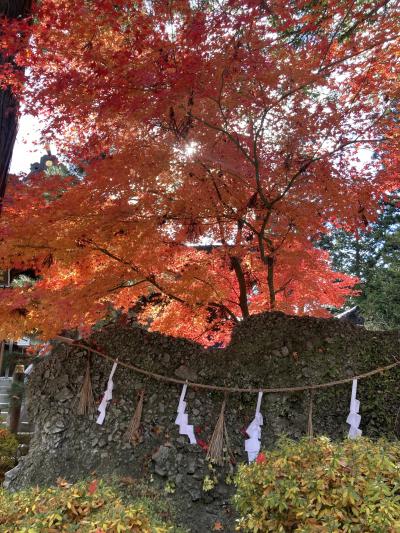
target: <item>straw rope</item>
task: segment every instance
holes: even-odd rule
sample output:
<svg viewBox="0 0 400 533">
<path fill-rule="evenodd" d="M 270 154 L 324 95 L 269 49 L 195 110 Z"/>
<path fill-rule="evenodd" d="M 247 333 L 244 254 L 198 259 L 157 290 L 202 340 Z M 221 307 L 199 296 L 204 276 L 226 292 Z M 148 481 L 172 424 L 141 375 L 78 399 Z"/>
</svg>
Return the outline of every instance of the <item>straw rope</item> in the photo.
<svg viewBox="0 0 400 533">
<path fill-rule="evenodd" d="M 209 461 L 222 466 L 227 458 L 232 457 L 229 444 L 229 439 L 225 419 L 225 411 L 227 399 L 227 393 L 225 393 L 218 420 L 209 443 L 206 457 Z"/>
<path fill-rule="evenodd" d="M 95 403 L 93 393 L 90 371 L 90 364 L 89 355 L 87 362 L 85 374 L 83 382 L 81 387 L 77 412 L 80 415 L 86 415 L 95 411 Z"/>
<path fill-rule="evenodd" d="M 139 444 L 141 440 L 141 432 L 140 430 L 144 399 L 145 389 L 143 388 L 139 392 L 137 405 L 126 432 L 126 439 L 130 442 L 135 446 Z"/>
<path fill-rule="evenodd" d="M 233 393 L 256 393 L 260 392 L 267 393 L 292 393 L 310 390 L 322 389 L 352 382 L 354 379 L 361 380 L 390 370 L 400 365 L 400 360 L 396 360 L 395 362 L 385 366 L 376 368 L 370 371 L 351 377 L 333 381 L 318 384 L 290 387 L 267 388 L 259 387 L 227 387 L 193 382 L 172 377 L 152 372 L 122 361 L 118 361 L 118 365 L 129 369 L 135 372 L 152 378 L 161 381 L 173 383 L 181 385 L 187 384 L 189 387 Z M 73 346 L 79 348 L 89 351 L 114 363 L 115 359 L 112 357 L 86 345 L 76 342 L 72 339 L 65 337 L 57 336 L 55 339 Z"/>
<path fill-rule="evenodd" d="M 309 403 L 308 422 L 307 431 L 307 435 L 311 440 L 313 437 L 313 408 L 314 390 L 310 390 L 309 395 Z"/>
</svg>

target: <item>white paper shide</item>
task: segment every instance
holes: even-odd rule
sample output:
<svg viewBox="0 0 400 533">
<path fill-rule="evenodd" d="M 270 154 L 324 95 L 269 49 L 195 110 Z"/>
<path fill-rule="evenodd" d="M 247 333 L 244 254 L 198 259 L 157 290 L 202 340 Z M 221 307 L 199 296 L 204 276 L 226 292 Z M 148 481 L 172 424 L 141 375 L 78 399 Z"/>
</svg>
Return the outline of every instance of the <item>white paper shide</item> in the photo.
<svg viewBox="0 0 400 533">
<path fill-rule="evenodd" d="M 105 391 L 101 402 L 98 408 L 99 415 L 96 421 L 97 424 L 102 425 L 104 422 L 107 407 L 108 403 L 112 400 L 113 384 L 113 378 L 115 371 L 117 367 L 118 361 L 115 361 L 112 368 L 110 375 L 108 379 L 107 387 Z"/>
<path fill-rule="evenodd" d="M 260 411 L 263 393 L 259 391 L 255 415 L 254 419 L 252 421 L 246 430 L 246 434 L 247 434 L 249 438 L 245 440 L 245 450 L 248 455 L 248 462 L 250 463 L 256 459 L 260 451 L 261 443 L 260 441 L 261 437 L 261 427 L 263 424 L 263 417 Z"/>
<path fill-rule="evenodd" d="M 187 401 L 186 403 L 185 398 L 187 387 L 186 383 L 183 387 L 180 398 L 177 411 L 177 417 L 175 422 L 179 427 L 179 432 L 181 435 L 185 435 L 189 437 L 190 444 L 198 444 L 195 437 L 193 425 L 188 425 L 188 414 L 184 411 L 186 411 Z"/>
<path fill-rule="evenodd" d="M 354 379 L 352 385 L 352 392 L 351 397 L 350 412 L 348 416 L 346 421 L 350 426 L 349 432 L 348 434 L 348 438 L 353 439 L 357 438 L 357 437 L 361 436 L 362 432 L 359 428 L 361 417 L 359 413 L 360 401 L 356 399 L 357 387 L 357 379 Z"/>
</svg>

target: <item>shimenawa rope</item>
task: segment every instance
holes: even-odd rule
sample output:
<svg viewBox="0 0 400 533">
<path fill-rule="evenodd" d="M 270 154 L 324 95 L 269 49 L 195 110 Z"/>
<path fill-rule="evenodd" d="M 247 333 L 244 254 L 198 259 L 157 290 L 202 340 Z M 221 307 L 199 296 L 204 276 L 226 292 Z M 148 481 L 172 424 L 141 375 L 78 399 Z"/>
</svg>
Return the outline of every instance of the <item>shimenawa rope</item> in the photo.
<svg viewBox="0 0 400 533">
<path fill-rule="evenodd" d="M 232 393 L 256 393 L 260 392 L 267 393 L 290 393 L 327 388 L 351 382 L 355 379 L 359 380 L 368 378 L 374 375 L 385 372 L 400 365 L 400 360 L 396 360 L 395 362 L 385 366 L 376 368 L 370 371 L 354 376 L 334 381 L 317 384 L 292 387 L 269 388 L 257 387 L 228 387 L 192 382 L 171 377 L 145 370 L 136 366 L 119 360 L 117 365 L 128 368 L 139 374 L 145 375 L 157 380 L 178 384 L 182 385 L 186 383 L 188 387 Z M 115 359 L 112 357 L 86 345 L 76 342 L 72 339 L 66 337 L 58 336 L 54 338 L 69 345 L 89 351 L 102 357 L 114 363 Z"/>
</svg>

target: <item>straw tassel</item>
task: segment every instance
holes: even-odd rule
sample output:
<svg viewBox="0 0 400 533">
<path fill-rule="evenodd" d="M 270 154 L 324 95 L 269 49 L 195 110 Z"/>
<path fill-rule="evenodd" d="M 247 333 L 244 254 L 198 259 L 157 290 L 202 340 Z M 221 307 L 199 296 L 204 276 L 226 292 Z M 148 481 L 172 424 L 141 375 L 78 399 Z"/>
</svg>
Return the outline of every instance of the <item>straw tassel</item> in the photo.
<svg viewBox="0 0 400 533">
<path fill-rule="evenodd" d="M 220 414 L 215 428 L 208 447 L 207 456 L 206 456 L 208 460 L 214 463 L 222 466 L 224 462 L 224 447 L 229 455 L 229 444 L 226 426 L 225 421 L 225 417 L 226 397 L 225 395 L 222 405 Z"/>
<path fill-rule="evenodd" d="M 309 404 L 308 421 L 307 434 L 308 438 L 312 439 L 313 437 L 313 404 L 314 390 L 312 389 L 310 390 L 309 399 Z"/>
<path fill-rule="evenodd" d="M 126 432 L 126 437 L 129 442 L 135 446 L 141 442 L 142 433 L 140 428 L 141 424 L 141 420 L 143 408 L 144 394 L 144 388 L 139 393 L 139 397 L 137 405 Z"/>
<path fill-rule="evenodd" d="M 77 411 L 79 415 L 87 415 L 95 411 L 95 405 L 91 380 L 90 371 L 90 361 L 88 357 L 87 363 L 86 370 L 82 386 L 80 392 L 78 407 Z"/>
</svg>

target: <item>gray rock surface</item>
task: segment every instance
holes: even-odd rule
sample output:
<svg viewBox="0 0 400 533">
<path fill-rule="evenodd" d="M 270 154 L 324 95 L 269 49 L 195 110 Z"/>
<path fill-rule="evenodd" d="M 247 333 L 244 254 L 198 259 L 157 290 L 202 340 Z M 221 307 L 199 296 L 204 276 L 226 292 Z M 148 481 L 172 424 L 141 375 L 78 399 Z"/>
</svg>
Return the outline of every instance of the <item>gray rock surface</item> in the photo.
<svg viewBox="0 0 400 533">
<path fill-rule="evenodd" d="M 193 533 L 204 533 L 211 530 L 218 518 L 227 532 L 233 532 L 235 516 L 230 501 L 234 489 L 230 481 L 236 464 L 246 459 L 244 451 L 244 430 L 254 416 L 257 394 L 231 394 L 227 400 L 226 417 L 232 456 L 226 467 L 210 469 L 206 459 L 205 445 L 209 440 L 218 417 L 223 397 L 221 393 L 188 387 L 187 400 L 188 422 L 194 424 L 199 445 L 191 446 L 185 436 L 180 436 L 174 423 L 181 387 L 151 379 L 120 366 L 115 373 L 113 399 L 108 408 L 104 426 L 96 425 L 96 413 L 82 417 L 76 414 L 78 395 L 86 368 L 87 354 L 83 349 L 56 345 L 52 353 L 36 366 L 27 385 L 30 417 L 36 427 L 28 455 L 21 458 L 18 466 L 7 474 L 5 486 L 12 490 L 31 485 L 52 484 L 60 476 L 72 482 L 95 472 L 97 476 L 130 476 L 134 479 L 144 479 L 165 491 L 178 508 L 179 521 Z M 170 376 L 179 375 L 184 379 L 195 378 L 203 383 L 248 386 L 295 386 L 341 379 L 392 362 L 399 346 L 398 334 L 368 332 L 359 327 L 333 320 L 288 317 L 278 313 L 254 316 L 240 324 L 234 332 L 230 345 L 225 349 L 205 350 L 195 343 L 148 332 L 137 326 L 125 328 L 110 325 L 91 339 L 92 344 L 111 356 L 151 371 Z M 400 372 L 396 369 L 388 373 L 360 382 L 357 395 L 361 401 L 361 424 L 364 434 L 395 436 L 394 424 L 400 401 L 398 383 Z M 308 393 L 265 394 L 262 407 L 264 418 L 262 444 L 265 449 L 273 446 L 279 436 L 285 434 L 298 438 L 306 434 L 309 399 Z M 326 434 L 333 438 L 342 438 L 348 429 L 345 422 L 349 407 L 351 384 L 317 391 L 314 398 L 314 429 L 317 434 Z M 144 441 L 134 448 L 123 436 L 135 409 L 138 392 L 144 386 L 145 392 L 142 421 Z M 91 379 L 97 403 L 101 400 L 112 364 L 103 358 L 92 356 Z M 213 480 L 211 489 L 204 481 Z"/>
</svg>

